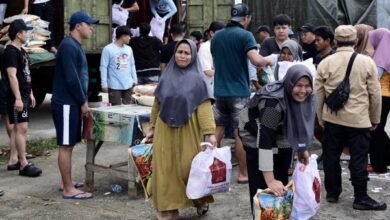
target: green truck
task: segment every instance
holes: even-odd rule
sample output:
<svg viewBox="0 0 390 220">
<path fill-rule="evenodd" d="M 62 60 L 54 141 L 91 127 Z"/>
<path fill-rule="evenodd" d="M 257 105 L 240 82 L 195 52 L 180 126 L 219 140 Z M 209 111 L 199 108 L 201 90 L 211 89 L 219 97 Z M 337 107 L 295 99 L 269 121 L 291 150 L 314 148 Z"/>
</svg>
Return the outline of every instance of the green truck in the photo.
<svg viewBox="0 0 390 220">
<path fill-rule="evenodd" d="M 327 1 L 321 0 L 244 0 L 254 12 L 254 16 L 252 20 L 251 30 L 255 30 L 258 25 L 263 24 L 272 25 L 272 19 L 274 15 L 281 13 L 289 14 L 293 19 L 293 28 L 294 30 L 305 22 L 311 22 L 316 25 L 323 24 L 335 27 L 339 24 L 348 23 L 366 23 L 376 26 L 383 26 L 380 22 L 384 23 L 388 25 L 388 15 L 389 3 L 385 0 L 331 0 Z M 94 26 L 94 33 L 92 39 L 87 40 L 84 45 L 86 50 L 90 73 L 89 98 L 90 101 L 99 101 L 100 83 L 99 65 L 101 52 L 103 47 L 112 41 L 111 18 L 111 0 L 52 0 L 55 9 L 54 30 L 55 36 L 53 37 L 57 46 L 68 33 L 68 20 L 72 13 L 81 10 L 87 11 L 90 15 L 99 19 L 101 24 Z M 230 0 L 174 0 L 179 12 L 173 18 L 172 23 L 177 23 L 182 22 L 187 24 L 187 33 L 196 30 L 203 31 L 207 29 L 209 25 L 212 21 L 217 20 L 225 23 L 229 20 L 231 5 L 238 1 Z M 51 93 L 52 89 L 52 82 L 55 65 L 55 61 L 40 63 L 31 66 L 33 89 L 38 104 L 42 103 L 47 93 Z M 149 22 L 152 16 L 148 4 L 149 0 L 137 0 L 140 10 L 134 14 L 134 20 L 133 25 L 135 26 L 141 22 Z M 18 14 L 22 9 L 24 0 L 15 0 L 9 2 L 6 17 L 12 15 Z"/>
<path fill-rule="evenodd" d="M 90 81 L 89 90 L 89 96 L 92 102 L 97 100 L 100 89 L 100 76 L 99 71 L 100 55 L 103 47 L 111 41 L 111 0 L 52 0 L 55 11 L 53 24 L 54 32 L 54 43 L 58 46 L 61 41 L 69 32 L 69 28 L 68 21 L 72 13 L 81 10 L 85 10 L 93 16 L 99 19 L 100 23 L 94 27 L 94 33 L 91 38 L 84 43 L 84 47 L 86 51 L 89 68 Z M 52 93 L 52 84 L 55 67 L 55 60 L 51 61 L 31 64 L 30 68 L 32 77 L 32 88 L 37 102 L 37 106 L 42 103 L 47 93 Z M 24 0 L 16 0 L 8 2 L 8 7 L 6 17 L 20 13 Z"/>
<path fill-rule="evenodd" d="M 101 90 L 99 68 L 101 52 L 104 47 L 112 41 L 111 4 L 111 0 L 52 0 L 55 11 L 55 17 L 53 22 L 54 34 L 54 41 L 57 47 L 63 38 L 68 35 L 69 31 L 68 21 L 72 13 L 81 10 L 87 11 L 91 16 L 100 20 L 99 24 L 94 26 L 94 32 L 91 39 L 88 40 L 83 44 L 86 50 L 89 69 L 90 82 L 89 87 L 89 101 L 99 101 L 99 94 Z M 203 31 L 207 29 L 212 20 L 217 20 L 225 22 L 229 19 L 230 14 L 230 10 L 233 0 L 175 0 L 179 12 L 173 17 L 172 24 L 182 22 L 187 24 L 188 29 L 188 33 L 195 30 Z M 52 83 L 55 66 L 55 60 L 52 61 L 39 63 L 31 65 L 32 83 L 33 91 L 37 101 L 37 106 L 43 102 L 47 93 L 51 93 L 52 89 Z M 149 22 L 152 17 L 149 9 L 148 0 L 136 0 L 141 10 L 134 14 L 134 27 L 141 22 Z M 24 0 L 9 1 L 6 17 L 20 13 L 23 7 Z"/>
</svg>

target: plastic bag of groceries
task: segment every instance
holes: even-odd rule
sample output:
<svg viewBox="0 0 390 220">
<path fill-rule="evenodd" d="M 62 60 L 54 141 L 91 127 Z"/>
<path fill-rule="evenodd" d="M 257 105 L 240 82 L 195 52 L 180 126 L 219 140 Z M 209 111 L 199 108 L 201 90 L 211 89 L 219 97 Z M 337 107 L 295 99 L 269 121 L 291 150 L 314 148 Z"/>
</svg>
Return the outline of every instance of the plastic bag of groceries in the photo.
<svg viewBox="0 0 390 220">
<path fill-rule="evenodd" d="M 298 162 L 297 163 L 293 175 L 293 179 L 295 187 L 295 191 L 292 215 L 291 215 L 294 220 L 306 220 L 314 216 L 320 207 L 321 181 L 319 173 L 317 166 L 317 155 L 313 154 L 310 157 L 308 166 Z"/>
<path fill-rule="evenodd" d="M 126 25 L 126 24 L 129 14 L 128 10 L 125 9 L 121 7 L 123 1 L 119 4 L 113 4 L 112 7 L 112 22 L 120 26 L 122 26 Z"/>
<path fill-rule="evenodd" d="M 157 87 L 157 83 L 153 83 L 151 84 L 139 85 L 135 86 L 133 90 L 136 94 L 145 95 L 153 95 L 155 90 Z"/>
<path fill-rule="evenodd" d="M 225 192 L 229 190 L 231 175 L 232 168 L 231 159 L 231 154 L 230 147 L 227 146 L 219 148 L 211 148 L 211 143 L 203 143 L 200 145 L 207 145 L 207 148 L 199 153 L 195 156 L 192 162 L 190 173 L 186 189 L 186 194 L 189 199 L 198 199 L 210 195 L 221 192 Z"/>
<path fill-rule="evenodd" d="M 294 185 L 291 181 L 286 187 L 288 190 L 286 194 L 282 196 L 276 196 L 268 189 L 259 189 L 253 199 L 254 203 L 253 208 L 254 206 L 254 220 L 289 220 L 291 214 L 294 197 Z"/>
<path fill-rule="evenodd" d="M 160 18 L 153 17 L 150 23 L 151 28 L 152 36 L 154 36 L 158 38 L 159 38 L 162 42 L 165 29 L 165 21 Z"/>
<path fill-rule="evenodd" d="M 153 106 L 154 101 L 155 97 L 156 96 L 150 95 L 141 95 L 136 93 L 132 95 L 133 99 L 140 105 L 147 106 Z"/>
</svg>

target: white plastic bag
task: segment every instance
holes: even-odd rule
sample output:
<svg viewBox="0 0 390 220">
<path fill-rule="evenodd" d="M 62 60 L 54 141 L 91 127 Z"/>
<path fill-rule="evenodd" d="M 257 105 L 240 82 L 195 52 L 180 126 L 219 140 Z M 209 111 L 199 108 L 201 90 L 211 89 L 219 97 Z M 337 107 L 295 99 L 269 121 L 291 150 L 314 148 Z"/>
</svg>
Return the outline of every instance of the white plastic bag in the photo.
<svg viewBox="0 0 390 220">
<path fill-rule="evenodd" d="M 126 25 L 129 14 L 129 12 L 125 9 L 121 8 L 121 3 L 122 5 L 123 1 L 119 4 L 113 4 L 112 7 L 112 23 L 114 23 L 120 26 L 124 26 Z"/>
<path fill-rule="evenodd" d="M 306 220 L 315 215 L 318 210 L 320 206 L 320 195 L 321 191 L 320 189 L 321 181 L 319 173 L 317 166 L 317 155 L 313 154 L 309 160 L 309 164 L 305 165 L 299 162 L 297 162 L 293 175 L 293 180 L 295 187 L 294 199 L 293 204 L 293 208 L 291 216 L 293 220 Z"/>
<path fill-rule="evenodd" d="M 162 42 L 165 29 L 165 21 L 164 21 L 161 19 L 153 17 L 150 23 L 152 36 L 159 38 Z"/>
<path fill-rule="evenodd" d="M 231 154 L 230 147 L 226 146 L 221 148 L 213 148 L 207 147 L 206 150 L 199 153 L 195 156 L 192 162 L 190 173 L 186 189 L 186 194 L 189 199 L 198 199 L 210 195 L 221 192 L 225 192 L 229 190 L 231 175 L 232 168 L 231 159 Z"/>
<path fill-rule="evenodd" d="M 278 80 L 282 80 L 285 76 L 289 68 L 297 64 L 301 64 L 305 66 L 309 69 L 314 81 L 316 74 L 316 69 L 313 63 L 313 59 L 311 58 L 308 59 L 304 61 L 295 61 L 291 62 L 287 61 L 279 61 L 278 63 L 279 65 Z"/>
</svg>

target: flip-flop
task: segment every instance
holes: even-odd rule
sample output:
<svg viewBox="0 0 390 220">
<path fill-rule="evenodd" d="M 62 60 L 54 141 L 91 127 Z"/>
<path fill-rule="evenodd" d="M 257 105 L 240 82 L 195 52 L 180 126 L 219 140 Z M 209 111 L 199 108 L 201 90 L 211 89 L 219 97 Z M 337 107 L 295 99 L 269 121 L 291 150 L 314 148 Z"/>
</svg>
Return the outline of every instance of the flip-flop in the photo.
<svg viewBox="0 0 390 220">
<path fill-rule="evenodd" d="M 92 195 L 88 197 L 82 196 L 88 193 L 86 192 L 81 192 L 74 195 L 70 196 L 67 196 L 63 195 L 63 199 L 78 200 L 84 200 L 93 198 L 93 195 Z"/>
<path fill-rule="evenodd" d="M 76 181 L 77 182 L 73 182 L 74 187 L 77 189 L 83 187 L 84 187 L 84 183 Z M 59 191 L 63 191 L 63 188 L 59 187 L 61 188 L 58 188 Z"/>
<path fill-rule="evenodd" d="M 3 196 L 4 195 L 4 191 L 2 190 L 0 190 L 0 196 Z"/>
</svg>

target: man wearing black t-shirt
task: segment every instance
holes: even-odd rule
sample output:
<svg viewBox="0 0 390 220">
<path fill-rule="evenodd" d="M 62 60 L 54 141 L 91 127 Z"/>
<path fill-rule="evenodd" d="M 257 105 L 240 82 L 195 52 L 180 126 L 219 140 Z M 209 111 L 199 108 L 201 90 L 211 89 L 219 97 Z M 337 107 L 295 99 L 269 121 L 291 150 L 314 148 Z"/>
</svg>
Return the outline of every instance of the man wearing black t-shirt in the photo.
<svg viewBox="0 0 390 220">
<path fill-rule="evenodd" d="M 31 28 L 27 27 L 23 20 L 17 19 L 10 24 L 8 36 L 11 40 L 11 44 L 7 46 L 4 52 L 3 65 L 3 71 L 6 72 L 6 80 L 9 86 L 9 92 L 7 93 L 8 99 L 8 112 L 9 122 L 13 127 L 11 134 L 11 141 L 15 141 L 16 147 L 18 153 L 19 161 L 17 162 L 19 166 L 19 176 L 38 177 L 42 172 L 42 170 L 36 167 L 31 163 L 28 162 L 26 158 L 26 142 L 29 118 L 29 107 L 35 107 L 35 100 L 31 88 L 31 80 L 28 62 L 28 55 L 21 46 L 27 41 L 27 30 L 31 30 Z"/>
<path fill-rule="evenodd" d="M 184 33 L 183 28 L 178 24 L 174 24 L 176 25 L 172 25 L 170 32 L 171 32 L 172 42 L 171 42 L 164 46 L 160 56 L 161 68 L 161 72 L 163 72 L 163 70 L 174 54 L 174 50 L 177 42 L 181 41 L 184 37 Z"/>
<path fill-rule="evenodd" d="M 152 36 L 148 36 L 151 29 L 150 23 L 141 23 L 139 28 L 140 30 L 140 36 L 136 37 L 131 40 L 130 45 L 133 50 L 138 81 L 138 84 L 145 84 L 157 82 L 161 73 L 160 68 L 160 54 L 163 47 L 161 40 L 156 37 Z"/>
<path fill-rule="evenodd" d="M 297 29 L 300 33 L 301 40 L 303 52 L 303 60 L 308 60 L 306 59 L 312 58 L 314 62 L 318 52 L 316 48 L 315 41 L 315 36 L 314 31 L 315 27 L 309 23 L 305 24 L 301 27 Z"/>
<path fill-rule="evenodd" d="M 263 41 L 260 50 L 260 55 L 264 56 L 268 56 L 272 54 L 280 54 L 281 46 L 285 41 L 289 39 L 289 38 L 288 34 L 290 29 L 291 23 L 291 19 L 288 15 L 282 14 L 275 16 L 273 20 L 273 28 L 275 35 L 275 37 L 270 37 Z"/>
</svg>

